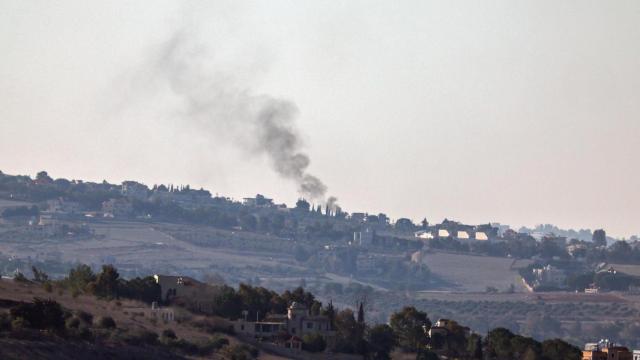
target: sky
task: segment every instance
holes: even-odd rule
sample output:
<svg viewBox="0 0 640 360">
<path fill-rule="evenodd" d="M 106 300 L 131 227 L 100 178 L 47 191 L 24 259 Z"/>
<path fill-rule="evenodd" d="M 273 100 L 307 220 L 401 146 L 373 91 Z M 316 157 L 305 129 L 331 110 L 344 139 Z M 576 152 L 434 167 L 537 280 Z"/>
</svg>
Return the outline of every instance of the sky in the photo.
<svg viewBox="0 0 640 360">
<path fill-rule="evenodd" d="M 166 74 L 156 72 L 158 54 L 176 35 L 186 43 L 183 59 L 192 76 L 187 84 L 200 87 L 197 77 L 203 76 L 201 96 L 213 85 L 217 92 L 247 99 L 274 99 L 288 102 L 296 109 L 291 127 L 311 161 L 306 171 L 320 178 L 344 209 L 438 222 L 445 218 L 474 223 L 498 222 L 516 227 L 550 223 L 566 228 L 605 228 L 610 235 L 625 237 L 640 233 L 640 140 L 640 2 L 636 1 L 281 1 L 153 1 L 101 2 L 0 0 L 0 170 L 6 173 L 32 175 L 46 169 L 52 177 L 117 182 L 134 179 L 150 185 L 160 183 L 187 184 L 237 199 L 261 193 L 292 205 L 300 195 L 295 181 L 278 175 L 268 155 L 255 149 L 249 139 L 254 133 L 230 114 L 223 123 L 200 113 L 192 120 L 192 103 L 169 85 Z M 210 98 L 217 113 L 229 104 Z"/>
</svg>

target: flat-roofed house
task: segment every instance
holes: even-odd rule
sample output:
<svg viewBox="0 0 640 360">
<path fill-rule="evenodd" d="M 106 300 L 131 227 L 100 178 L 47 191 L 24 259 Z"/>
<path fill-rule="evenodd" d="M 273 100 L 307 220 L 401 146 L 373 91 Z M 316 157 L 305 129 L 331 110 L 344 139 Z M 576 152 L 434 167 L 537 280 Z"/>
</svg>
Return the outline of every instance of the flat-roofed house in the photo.
<svg viewBox="0 0 640 360">
<path fill-rule="evenodd" d="M 335 340 L 335 332 L 331 327 L 330 320 L 327 316 L 321 315 L 311 315 L 307 307 L 303 303 L 293 302 L 288 308 L 287 314 L 278 314 L 270 315 L 261 321 L 249 322 L 246 318 L 235 321 L 233 327 L 236 332 L 258 338 L 274 339 L 277 337 L 284 337 L 288 339 L 292 336 L 302 337 L 308 334 L 318 334 L 322 336 L 328 344 L 332 344 Z"/>
</svg>

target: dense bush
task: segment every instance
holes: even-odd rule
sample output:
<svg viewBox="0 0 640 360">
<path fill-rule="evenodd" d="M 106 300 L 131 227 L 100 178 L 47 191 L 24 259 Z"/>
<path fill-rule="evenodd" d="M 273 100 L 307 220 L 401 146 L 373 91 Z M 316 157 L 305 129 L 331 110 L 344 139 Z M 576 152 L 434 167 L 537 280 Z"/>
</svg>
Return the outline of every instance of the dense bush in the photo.
<svg viewBox="0 0 640 360">
<path fill-rule="evenodd" d="M 155 345 L 158 340 L 158 336 L 155 332 L 144 329 L 137 329 L 135 330 L 122 330 L 116 331 L 111 334 L 111 339 L 118 342 L 123 342 L 132 345 Z"/>
<path fill-rule="evenodd" d="M 225 347 L 224 351 L 227 356 L 232 360 L 248 360 L 256 358 L 260 352 L 255 347 L 245 344 L 238 344 L 234 345 Z"/>
<path fill-rule="evenodd" d="M 116 324 L 113 318 L 109 316 L 105 316 L 97 319 L 96 324 L 99 327 L 105 329 L 111 329 L 116 328 Z"/>
<path fill-rule="evenodd" d="M 93 315 L 87 312 L 83 311 L 77 311 L 76 314 L 76 316 L 86 324 L 89 325 L 93 323 Z"/>
<path fill-rule="evenodd" d="M 13 321 L 19 321 L 23 327 L 38 329 L 64 330 L 65 322 L 63 308 L 55 301 L 48 299 L 46 300 L 35 298 L 32 303 L 22 303 L 10 309 L 10 314 Z"/>
<path fill-rule="evenodd" d="M 531 338 L 516 335 L 507 329 L 502 328 L 498 328 L 489 332 L 485 340 L 485 346 L 487 350 L 487 354 L 490 359 L 503 360 L 509 360 L 519 358 L 529 358 L 549 360 L 581 360 L 581 352 L 578 348 L 558 339 L 545 341 L 541 343 Z"/>
<path fill-rule="evenodd" d="M 324 351 L 326 347 L 326 343 L 323 337 L 319 334 L 308 334 L 303 336 L 303 342 L 302 346 L 303 350 L 311 352 L 319 352 Z"/>
<path fill-rule="evenodd" d="M 164 329 L 161 334 L 162 338 L 171 339 L 176 339 L 177 337 L 175 333 L 172 329 Z"/>
<path fill-rule="evenodd" d="M 229 342 L 226 338 L 220 337 L 215 337 L 203 342 L 194 343 L 183 339 L 179 339 L 163 336 L 162 341 L 165 345 L 174 350 L 188 355 L 205 356 L 209 355 L 216 351 L 221 349 L 229 344 Z"/>
</svg>

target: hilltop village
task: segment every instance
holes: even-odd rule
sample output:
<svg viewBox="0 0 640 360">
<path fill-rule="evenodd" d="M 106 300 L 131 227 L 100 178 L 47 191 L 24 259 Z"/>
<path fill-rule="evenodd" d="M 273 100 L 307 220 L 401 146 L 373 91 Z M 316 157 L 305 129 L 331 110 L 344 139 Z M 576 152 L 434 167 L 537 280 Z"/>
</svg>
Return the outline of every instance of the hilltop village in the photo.
<svg viewBox="0 0 640 360">
<path fill-rule="evenodd" d="M 131 180 L 118 184 L 53 178 L 43 171 L 34 177 L 0 174 L 0 270 L 3 276 L 12 277 L 19 273 L 32 278 L 34 268 L 44 271 L 53 279 L 62 278 L 78 264 L 86 264 L 96 272 L 104 265 L 115 265 L 123 278 L 145 277 L 154 274 L 177 276 L 208 284 L 249 285 L 284 291 L 304 287 L 326 302 L 330 300 L 338 306 L 357 309 L 359 303 L 366 303 L 369 321 L 385 324 L 394 311 L 405 305 L 413 305 L 443 319 L 455 318 L 481 334 L 500 326 L 536 338 L 565 337 L 577 346 L 603 337 L 618 341 L 639 348 L 636 302 L 640 287 L 640 244 L 637 239 L 619 240 L 607 236 L 604 230 L 563 230 L 551 225 L 516 229 L 498 223 L 468 224 L 448 219 L 437 222 L 404 218 L 393 219 L 381 212 L 347 212 L 332 200 L 318 205 L 301 198 L 291 207 L 262 195 L 238 200 L 216 195 L 207 190 L 175 185 L 145 185 Z M 287 319 L 277 318 L 259 331 L 291 326 Z M 321 320 L 312 328 L 323 327 Z"/>
</svg>

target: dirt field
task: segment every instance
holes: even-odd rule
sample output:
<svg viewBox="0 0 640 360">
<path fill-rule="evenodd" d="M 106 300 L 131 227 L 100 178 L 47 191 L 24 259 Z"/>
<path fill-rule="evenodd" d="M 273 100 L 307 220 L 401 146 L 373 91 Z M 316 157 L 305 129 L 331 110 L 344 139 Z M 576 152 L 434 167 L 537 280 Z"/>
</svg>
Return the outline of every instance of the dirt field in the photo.
<svg viewBox="0 0 640 360">
<path fill-rule="evenodd" d="M 620 293 L 610 293 L 592 294 L 565 292 L 552 292 L 540 293 L 518 292 L 510 294 L 506 293 L 466 292 L 432 291 L 423 291 L 416 294 L 416 299 L 421 299 L 462 302 L 469 301 L 502 302 L 532 302 L 561 303 L 569 302 L 582 303 L 619 303 L 623 302 L 632 303 L 640 303 L 640 299 Z"/>
<path fill-rule="evenodd" d="M 636 276 L 640 276 L 640 265 L 636 265 L 616 264 L 609 264 L 609 266 L 611 266 L 615 269 L 621 272 L 631 275 Z"/>
<path fill-rule="evenodd" d="M 438 290 L 472 292 L 483 292 L 490 286 L 502 291 L 506 289 L 512 284 L 515 286 L 515 290 L 519 292 L 526 291 L 520 280 L 517 270 L 518 267 L 526 266 L 526 261 L 521 260 L 515 261 L 513 259 L 505 258 L 436 252 L 437 253 L 428 253 L 423 256 L 423 260 L 429 267 L 433 273 L 445 282 Z"/>
<path fill-rule="evenodd" d="M 239 267 L 246 266 L 274 266 L 286 261 L 288 257 L 275 253 L 258 253 L 211 246 L 198 245 L 178 239 L 161 230 L 174 228 L 179 229 L 179 225 L 154 224 L 131 222 L 117 222 L 98 222 L 88 223 L 89 227 L 95 232 L 95 236 L 78 240 L 60 239 L 33 240 L 22 242 L 8 242 L 0 243 L 0 252 L 21 258 L 32 257 L 36 254 L 42 259 L 55 257 L 58 261 L 98 265 L 111 262 L 123 270 L 152 269 L 156 271 L 170 271 L 171 268 L 205 270 L 214 266 L 223 268 L 229 266 Z"/>
</svg>

